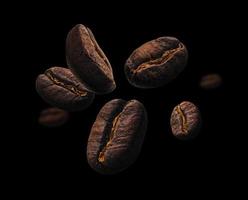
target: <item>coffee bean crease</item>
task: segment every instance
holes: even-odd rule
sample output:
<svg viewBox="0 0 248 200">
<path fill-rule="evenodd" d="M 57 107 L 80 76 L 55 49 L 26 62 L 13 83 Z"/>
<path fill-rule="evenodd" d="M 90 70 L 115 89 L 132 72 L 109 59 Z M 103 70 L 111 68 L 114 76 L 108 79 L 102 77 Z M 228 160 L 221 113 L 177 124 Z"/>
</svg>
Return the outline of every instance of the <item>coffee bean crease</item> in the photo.
<svg viewBox="0 0 248 200">
<path fill-rule="evenodd" d="M 113 121 L 111 130 L 107 144 L 106 144 L 100 152 L 99 154 L 98 161 L 101 163 L 103 163 L 105 159 L 104 156 L 104 154 L 107 149 L 111 144 L 113 138 L 116 132 L 118 126 L 120 122 L 119 120 L 120 118 L 121 113 L 119 113 L 114 119 Z"/>
<path fill-rule="evenodd" d="M 186 134 L 188 133 L 188 128 L 187 119 L 182 110 L 179 104 L 176 108 L 176 110 L 180 117 L 182 123 L 181 128 L 182 132 Z"/>
<path fill-rule="evenodd" d="M 142 71 L 148 68 L 156 67 L 157 65 L 164 64 L 170 60 L 177 52 L 181 51 L 184 47 L 180 42 L 177 48 L 168 50 L 164 52 L 162 56 L 146 62 L 141 64 L 142 65 L 139 65 L 136 69 L 130 68 L 130 69 L 134 74 Z"/>
<path fill-rule="evenodd" d="M 132 103 L 131 101 L 129 102 L 124 106 L 122 110 L 114 119 L 112 123 L 112 127 L 108 138 L 107 141 L 106 145 L 102 148 L 102 151 L 101 149 L 98 157 L 98 161 L 101 163 L 103 163 L 105 159 L 104 154 L 109 146 L 111 146 L 111 143 L 117 131 L 117 129 L 120 123 L 120 119 L 121 115 L 125 110 L 125 108 L 127 108 L 130 103 Z"/>
<path fill-rule="evenodd" d="M 87 95 L 87 92 L 85 91 L 80 90 L 77 88 L 77 84 L 76 86 L 68 84 L 66 84 L 62 82 L 58 79 L 60 77 L 56 77 L 56 76 L 51 70 L 47 70 L 45 73 L 46 76 L 55 84 L 66 89 L 79 96 L 82 97 Z"/>
</svg>

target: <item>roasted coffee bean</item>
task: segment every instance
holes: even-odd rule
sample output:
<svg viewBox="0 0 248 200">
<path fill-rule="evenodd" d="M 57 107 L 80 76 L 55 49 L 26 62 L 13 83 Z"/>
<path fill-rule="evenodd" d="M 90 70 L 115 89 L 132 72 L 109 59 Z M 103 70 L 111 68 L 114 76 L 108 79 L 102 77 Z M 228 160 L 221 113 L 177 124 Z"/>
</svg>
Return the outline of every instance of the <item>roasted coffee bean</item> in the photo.
<svg viewBox="0 0 248 200">
<path fill-rule="evenodd" d="M 203 76 L 200 81 L 200 87 L 204 89 L 214 89 L 219 87 L 222 83 L 222 79 L 220 75 L 218 74 L 209 74 L 204 76 Z"/>
<path fill-rule="evenodd" d="M 67 63 L 69 67 L 72 71 L 87 88 L 87 89 L 100 94 L 109 93 L 113 91 L 116 87 L 114 79 L 111 65 L 103 52 L 97 43 L 90 29 L 83 25 L 79 24 L 74 27 L 71 30 L 68 34 L 66 41 L 66 53 Z"/>
<path fill-rule="evenodd" d="M 96 171 L 102 174 L 113 174 L 119 172 L 123 170 L 129 166 L 135 161 L 139 154 L 147 128 L 147 116 L 145 108 L 139 101 L 135 100 L 127 101 L 120 99 L 115 99 L 105 104 L 97 116 L 96 120 L 93 125 L 88 141 L 87 150 L 87 157 L 89 165 Z"/>
<path fill-rule="evenodd" d="M 199 110 L 193 103 L 186 101 L 184 101 L 175 107 L 171 115 L 170 123 L 173 135 L 178 138 L 181 139 L 191 139 L 195 137 L 198 133 L 200 129 L 201 123 L 201 118 Z"/>
<path fill-rule="evenodd" d="M 131 55 L 126 62 L 124 69 L 127 79 L 131 85 L 141 88 L 153 88 L 158 87 L 164 85 L 174 79 L 185 67 L 187 62 L 188 56 L 187 50 L 184 44 L 177 39 L 173 37 L 161 37 L 154 40 L 148 42 L 144 44 L 135 50 Z"/>
<path fill-rule="evenodd" d="M 41 112 L 38 120 L 39 124 L 43 125 L 44 126 L 51 127 L 55 127 L 63 125 L 68 119 L 69 117 L 69 113 L 67 111 L 57 108 L 47 108 Z"/>
<path fill-rule="evenodd" d="M 45 101 L 53 106 L 63 109 L 71 111 L 82 110 L 86 108 L 91 104 L 93 100 L 95 95 L 92 93 L 87 91 L 82 83 L 79 82 L 69 69 L 64 68 L 60 67 L 53 67 L 47 70 L 46 70 L 44 74 L 39 75 L 36 81 L 36 89 L 39 94 Z"/>
</svg>

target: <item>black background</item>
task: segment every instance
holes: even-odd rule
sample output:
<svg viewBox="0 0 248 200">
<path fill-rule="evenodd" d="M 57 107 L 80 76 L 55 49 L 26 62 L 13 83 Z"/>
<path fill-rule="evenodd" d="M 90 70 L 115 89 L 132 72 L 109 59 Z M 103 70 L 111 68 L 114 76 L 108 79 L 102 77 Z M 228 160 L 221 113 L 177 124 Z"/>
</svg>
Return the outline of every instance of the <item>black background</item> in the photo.
<svg viewBox="0 0 248 200">
<path fill-rule="evenodd" d="M 229 147 L 235 143 L 228 131 L 228 117 L 226 113 L 226 102 L 230 95 L 228 85 L 231 61 L 227 59 L 233 55 L 230 51 L 230 38 L 235 25 L 229 22 L 232 17 L 228 11 L 212 5 L 196 5 L 197 9 L 192 8 L 188 9 L 182 5 L 169 5 L 165 7 L 158 4 L 150 4 L 145 8 L 139 8 L 119 3 L 113 8 L 96 4 L 99 10 L 93 9 L 93 5 L 89 6 L 84 4 L 52 9 L 47 6 L 41 9 L 35 6 L 29 11 L 23 22 L 25 26 L 24 38 L 29 59 L 26 64 L 28 68 L 30 88 L 29 98 L 30 102 L 31 132 L 28 137 L 31 142 L 26 150 L 31 162 L 28 168 L 32 174 L 32 183 L 45 183 L 40 191 L 52 190 L 59 185 L 66 187 L 79 188 L 86 192 L 88 187 L 100 191 L 124 186 L 133 191 L 140 184 L 147 186 L 161 184 L 175 188 L 182 189 L 200 187 L 206 180 L 211 182 L 210 188 L 218 188 L 219 183 L 229 179 L 232 169 L 230 169 L 228 174 L 222 169 L 227 169 L 233 161 L 232 151 Z M 66 66 L 65 53 L 64 49 L 66 36 L 69 30 L 78 23 L 82 23 L 90 28 L 94 34 L 96 39 L 111 62 L 117 86 L 116 90 L 112 93 L 96 97 L 92 105 L 85 111 L 72 113 L 69 122 L 58 128 L 48 128 L 40 126 L 37 121 L 41 110 L 49 107 L 38 95 L 35 90 L 35 81 L 38 74 L 42 73 L 51 66 Z M 88 166 L 86 158 L 86 148 L 88 136 L 92 125 L 99 110 L 105 103 L 114 98 L 122 98 L 126 100 L 136 99 L 142 102 L 147 109 L 149 121 L 147 132 L 142 150 L 136 162 L 126 170 L 121 173 L 111 176 L 99 175 Z M 189 58 L 187 67 L 175 80 L 161 88 L 144 90 L 133 87 L 126 80 L 123 70 L 124 63 L 133 50 L 145 42 L 161 36 L 175 36 L 185 44 L 189 52 Z M 203 127 L 198 137 L 191 141 L 183 142 L 176 139 L 172 136 L 169 124 L 170 115 L 174 106 L 185 100 L 189 100 L 199 106 L 203 120 Z M 223 85 L 218 89 L 206 91 L 199 88 L 199 81 L 202 76 L 209 73 L 219 73 L 223 79 Z M 188 185 L 190 180 L 194 185 Z M 97 195 L 97 191 L 91 195 Z"/>
</svg>

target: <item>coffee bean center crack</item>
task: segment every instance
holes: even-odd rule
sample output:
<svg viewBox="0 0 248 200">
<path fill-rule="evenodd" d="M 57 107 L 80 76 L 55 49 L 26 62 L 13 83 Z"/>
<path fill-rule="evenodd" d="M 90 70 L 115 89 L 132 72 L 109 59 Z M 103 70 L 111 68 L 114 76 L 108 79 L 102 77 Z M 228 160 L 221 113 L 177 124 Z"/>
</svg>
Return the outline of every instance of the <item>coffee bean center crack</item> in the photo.
<svg viewBox="0 0 248 200">
<path fill-rule="evenodd" d="M 51 71 L 47 71 L 46 73 L 45 71 L 45 75 L 55 84 L 61 87 L 65 88 L 75 94 L 81 97 L 84 96 L 88 95 L 87 94 L 87 92 L 85 91 L 79 90 L 77 87 L 77 86 L 66 84 L 65 84 L 57 79 L 57 77 L 56 79 Z"/>
<path fill-rule="evenodd" d="M 136 68 L 137 69 L 132 70 L 134 74 L 142 71 L 148 68 L 154 67 L 154 66 L 163 64 L 170 60 L 175 54 L 183 49 L 183 44 L 182 46 L 181 42 L 177 48 L 165 51 L 161 57 L 159 58 L 154 59 L 143 63 Z"/>
<path fill-rule="evenodd" d="M 118 125 L 119 125 L 120 121 L 120 119 L 119 121 L 121 113 L 119 113 L 114 119 L 113 121 L 111 130 L 107 144 L 106 144 L 100 152 L 98 157 L 98 161 L 101 163 L 103 163 L 105 161 L 105 157 L 104 155 L 107 149 L 107 146 L 108 148 L 111 144 L 113 138 L 116 133 Z"/>
<path fill-rule="evenodd" d="M 179 104 L 176 108 L 176 110 L 180 117 L 182 124 L 181 125 L 181 129 L 182 133 L 187 134 L 188 132 L 188 125 L 186 117 L 183 112 Z"/>
</svg>

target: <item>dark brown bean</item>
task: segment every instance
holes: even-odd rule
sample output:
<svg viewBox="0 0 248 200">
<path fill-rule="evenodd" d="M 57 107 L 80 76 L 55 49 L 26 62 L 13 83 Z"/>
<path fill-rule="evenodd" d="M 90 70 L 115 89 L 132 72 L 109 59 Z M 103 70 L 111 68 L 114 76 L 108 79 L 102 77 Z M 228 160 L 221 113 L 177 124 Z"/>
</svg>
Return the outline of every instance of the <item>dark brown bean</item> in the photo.
<svg viewBox="0 0 248 200">
<path fill-rule="evenodd" d="M 71 111 L 82 110 L 87 108 L 91 104 L 93 100 L 95 95 L 92 93 L 87 91 L 82 83 L 79 82 L 69 69 L 64 68 L 60 67 L 53 67 L 47 70 L 46 70 L 44 74 L 39 75 L 36 81 L 36 89 L 39 94 L 45 101 L 53 106 L 63 109 Z"/>
<path fill-rule="evenodd" d="M 107 58 L 97 43 L 90 29 L 85 26 L 81 24 L 77 24 L 79 25 L 74 26 L 68 34 L 66 41 L 66 55 L 68 66 L 79 79 L 87 88 L 87 89 L 99 94 L 109 93 L 113 91 L 116 87 L 113 75 L 112 68 Z"/>
<path fill-rule="evenodd" d="M 204 89 L 214 89 L 220 87 L 220 86 L 222 83 L 222 79 L 220 75 L 218 74 L 210 74 L 203 76 L 200 81 L 200 87 Z"/>
<path fill-rule="evenodd" d="M 186 101 L 184 101 L 175 107 L 172 112 L 170 121 L 172 132 L 174 136 L 180 139 L 191 139 L 195 137 L 198 133 L 200 129 L 201 123 L 201 116 L 199 110 L 193 103 Z"/>
<path fill-rule="evenodd" d="M 187 50 L 184 44 L 177 39 L 173 37 L 161 37 L 154 40 L 148 42 L 144 44 L 135 50 L 127 60 L 124 68 L 127 79 L 129 83 L 137 87 L 142 88 L 153 88 L 161 86 L 169 82 L 178 76 L 178 75 L 185 67 L 187 62 L 188 56 Z"/>
<path fill-rule="evenodd" d="M 68 112 L 58 108 L 47 108 L 41 112 L 38 120 L 39 124 L 44 125 L 42 126 L 53 127 L 57 127 L 62 125 L 67 121 L 69 117 L 69 113 Z"/>
<path fill-rule="evenodd" d="M 147 125 L 147 116 L 146 111 L 144 107 L 140 102 L 136 100 L 126 101 L 119 99 L 115 99 L 105 104 L 97 116 L 96 120 L 93 125 L 88 141 L 87 152 L 87 157 L 89 165 L 96 171 L 102 174 L 113 174 L 119 172 L 123 170 L 132 164 L 137 158 L 141 148 L 146 131 Z"/>
</svg>

